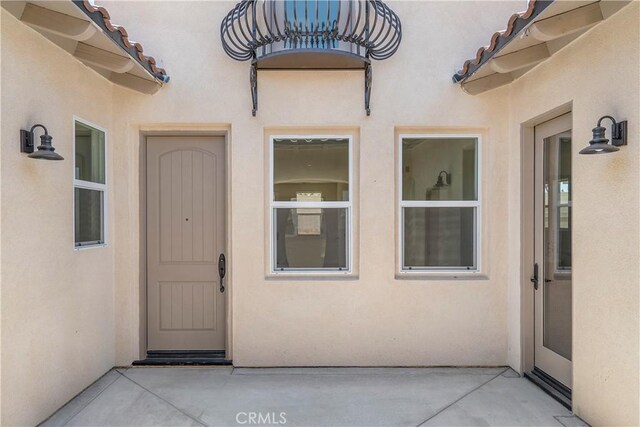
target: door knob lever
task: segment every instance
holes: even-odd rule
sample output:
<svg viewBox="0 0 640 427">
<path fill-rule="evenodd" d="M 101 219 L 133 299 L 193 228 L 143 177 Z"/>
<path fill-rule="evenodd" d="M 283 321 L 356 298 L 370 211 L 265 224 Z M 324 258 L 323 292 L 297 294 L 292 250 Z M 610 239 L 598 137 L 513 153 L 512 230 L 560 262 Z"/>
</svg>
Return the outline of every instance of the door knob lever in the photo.
<svg viewBox="0 0 640 427">
<path fill-rule="evenodd" d="M 220 281 L 220 292 L 224 294 L 225 288 L 223 282 L 223 280 L 226 274 L 226 260 L 225 256 L 222 252 L 219 257 L 218 264 L 218 270 Z"/>
</svg>

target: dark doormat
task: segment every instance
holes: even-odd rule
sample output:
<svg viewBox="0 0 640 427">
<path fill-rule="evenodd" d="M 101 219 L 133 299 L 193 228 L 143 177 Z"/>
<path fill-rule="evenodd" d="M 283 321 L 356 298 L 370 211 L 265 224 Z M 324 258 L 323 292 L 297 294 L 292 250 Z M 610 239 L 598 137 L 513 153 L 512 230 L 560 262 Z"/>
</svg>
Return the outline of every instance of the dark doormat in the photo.
<svg viewBox="0 0 640 427">
<path fill-rule="evenodd" d="M 135 361 L 131 365 L 138 366 L 155 366 L 192 365 L 207 366 L 205 365 L 217 366 L 232 365 L 232 361 L 225 359 L 225 350 L 196 350 L 192 351 L 172 350 L 159 350 L 155 351 L 148 351 L 146 359 Z"/>
</svg>

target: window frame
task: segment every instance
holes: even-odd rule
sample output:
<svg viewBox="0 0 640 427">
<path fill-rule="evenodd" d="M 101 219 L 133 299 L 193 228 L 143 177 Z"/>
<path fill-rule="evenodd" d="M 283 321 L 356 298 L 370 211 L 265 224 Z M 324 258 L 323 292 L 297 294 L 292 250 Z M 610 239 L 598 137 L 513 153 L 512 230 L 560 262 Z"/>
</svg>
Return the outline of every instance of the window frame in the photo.
<svg viewBox="0 0 640 427">
<path fill-rule="evenodd" d="M 483 265 L 482 255 L 483 249 L 483 183 L 482 179 L 483 135 L 477 132 L 458 132 L 454 133 L 399 133 L 397 143 L 397 154 L 396 165 L 397 169 L 396 182 L 398 218 L 397 225 L 398 240 L 397 261 L 397 272 L 400 277 L 410 277 L 421 276 L 427 278 L 431 277 L 436 278 L 442 277 L 453 278 L 468 276 L 475 276 L 482 277 Z M 462 138 L 476 139 L 476 175 L 477 195 L 476 200 L 426 201 L 411 200 L 403 201 L 403 139 L 460 139 Z M 405 208 L 435 208 L 438 207 L 445 208 L 468 207 L 475 208 L 474 233 L 474 246 L 473 253 L 475 268 L 459 267 L 415 267 L 409 268 L 405 266 L 404 225 L 404 216 Z"/>
<path fill-rule="evenodd" d="M 273 134 L 269 136 L 268 200 L 269 220 L 269 274 L 275 276 L 338 276 L 351 275 L 353 271 L 353 226 L 354 192 L 353 169 L 354 165 L 353 150 L 353 136 L 348 134 Z M 275 201 L 274 182 L 274 144 L 276 139 L 346 139 L 348 144 L 349 168 L 348 174 L 349 184 L 349 201 L 304 202 L 282 201 Z M 276 221 L 275 210 L 281 208 L 293 209 L 298 208 L 343 208 L 347 210 L 345 231 L 346 235 L 346 257 L 347 265 L 346 269 L 330 268 L 303 268 L 282 270 L 276 269 L 277 255 L 276 239 L 274 234 L 276 230 L 275 219 Z"/>
<path fill-rule="evenodd" d="M 72 146 L 73 160 L 72 177 L 73 181 L 72 192 L 73 209 L 72 222 L 72 241 L 74 250 L 77 251 L 88 249 L 101 248 L 108 246 L 108 133 L 106 129 L 89 121 L 74 115 L 72 121 Z M 78 123 L 90 127 L 103 133 L 104 135 L 104 176 L 105 174 L 104 184 L 81 180 L 76 178 L 76 124 Z M 102 242 L 89 243 L 77 245 L 76 241 L 75 233 L 76 221 L 76 204 L 75 189 L 82 189 L 98 191 L 102 192 Z"/>
<path fill-rule="evenodd" d="M 572 226 L 573 198 L 573 175 L 568 184 L 569 191 L 568 192 L 568 199 L 566 203 L 559 202 L 556 207 L 556 213 L 558 221 L 557 227 L 554 231 L 556 241 L 556 245 L 558 248 L 555 252 L 555 261 L 554 259 L 555 266 L 554 277 L 560 277 L 570 275 L 572 272 L 573 263 L 568 267 L 560 267 L 560 262 L 561 254 L 559 249 L 560 243 L 561 225 L 560 221 L 561 215 L 561 209 L 565 207 L 568 208 L 568 217 L 570 230 L 573 231 Z M 558 141 L 557 154 L 558 159 L 561 159 L 561 154 L 563 138 L 559 137 Z M 558 179 L 558 189 L 557 189 L 559 196 L 561 193 L 560 188 L 562 181 Z M 559 164 L 556 173 L 560 175 L 560 166 Z M 572 138 L 569 138 L 569 144 L 572 148 Z M 571 167 L 571 171 L 573 174 L 573 161 Z"/>
</svg>

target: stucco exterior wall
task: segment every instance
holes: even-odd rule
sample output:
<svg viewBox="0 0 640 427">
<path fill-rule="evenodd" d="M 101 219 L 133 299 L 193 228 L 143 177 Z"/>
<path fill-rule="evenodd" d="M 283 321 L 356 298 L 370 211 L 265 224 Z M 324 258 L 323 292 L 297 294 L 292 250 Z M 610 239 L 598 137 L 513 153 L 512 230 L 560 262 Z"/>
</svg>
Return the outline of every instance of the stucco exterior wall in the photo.
<svg viewBox="0 0 640 427">
<path fill-rule="evenodd" d="M 150 52 L 162 52 L 163 65 L 170 71 L 172 81 L 152 99 L 116 87 L 117 104 L 127 106 L 117 138 L 128 146 L 128 152 L 116 153 L 116 162 L 122 161 L 116 179 L 118 212 L 116 292 L 118 363 L 127 363 L 139 356 L 136 329 L 139 285 L 138 241 L 131 237 L 140 234 L 138 195 L 140 129 L 155 128 L 196 129 L 215 122 L 232 128 L 228 142 L 230 195 L 229 261 L 233 359 L 236 366 L 350 365 L 502 365 L 506 363 L 506 249 L 507 197 L 507 122 L 494 119 L 506 115 L 505 89 L 483 98 L 471 98 L 450 83 L 450 76 L 461 59 L 471 55 L 476 45 L 486 42 L 486 28 L 499 28 L 509 14 L 520 9 L 525 2 L 485 3 L 393 2 L 392 6 L 403 20 L 402 48 L 390 60 L 375 63 L 371 117 L 366 117 L 363 105 L 363 72 L 333 72 L 259 71 L 259 105 L 257 118 L 252 118 L 247 63 L 234 62 L 224 54 L 217 34 L 210 29 L 232 8 L 232 2 L 199 2 L 177 9 L 173 3 L 156 3 L 152 9 L 143 3 L 105 2 L 113 16 L 123 17 L 121 24 L 132 27 Z M 291 128 L 322 128 L 331 133 L 338 127 L 356 128 L 359 134 L 357 205 L 355 243 L 358 271 L 356 277 L 340 280 L 298 280 L 266 279 L 268 229 L 266 185 L 268 154 L 265 133 L 272 127 Z M 396 183 L 395 130 L 408 127 L 485 131 L 484 180 L 494 183 L 485 197 L 486 280 L 398 280 L 394 279 L 396 246 Z M 494 14 L 481 13 L 490 7 Z"/>
<path fill-rule="evenodd" d="M 521 289 L 529 293 L 530 284 L 520 282 L 519 256 L 522 243 L 517 238 L 520 225 L 520 151 L 521 125 L 570 102 L 573 118 L 573 375 L 573 410 L 592 425 L 638 425 L 640 409 L 639 383 L 640 379 L 640 270 L 640 174 L 640 97 L 639 29 L 640 3 L 634 2 L 510 85 L 510 191 L 510 257 L 509 290 L 510 364 L 515 367 L 520 360 L 519 343 L 519 305 Z M 629 122 L 628 145 L 612 155 L 585 156 L 577 154 L 592 137 L 591 131 L 599 117 L 607 114 Z M 611 125 L 606 122 L 608 136 Z"/>
<path fill-rule="evenodd" d="M 2 318 L 1 314 L 2 302 L 2 245 L 0 244 L 0 423 L 2 419 L 2 385 L 1 387 L 2 381 Z M 2 167 L 2 163 L 0 160 L 0 242 L 2 241 Z M 0 107 L 1 109 L 2 91 L 2 82 L 0 78 Z M 2 130 L 3 118 L 0 110 L 0 128 Z M 3 59 L 0 53 L 0 71 L 2 70 Z M 2 51 L 2 40 L 3 38 L 0 34 L 0 52 Z M 0 146 L 2 146 L 3 136 L 1 131 L 0 134 Z M 1 35 L 2 21 L 0 17 L 0 33 Z"/>
<path fill-rule="evenodd" d="M 231 355 L 238 365 L 504 365 L 506 358 L 506 268 L 502 263 L 506 238 L 500 217 L 504 215 L 504 200 L 487 207 L 488 280 L 460 281 L 399 281 L 394 279 L 395 214 L 394 133 L 399 126 L 468 128 L 486 133 L 486 177 L 505 187 L 503 147 L 507 130 L 506 123 L 491 124 L 491 117 L 504 115 L 503 90 L 482 100 L 469 98 L 448 82 L 451 72 L 486 36 L 484 28 L 499 28 L 504 17 L 523 7 L 524 1 L 507 3 L 429 3 L 427 8 L 410 2 L 393 4 L 406 23 L 403 46 L 392 60 L 375 64 L 372 117 L 363 114 L 363 72 L 260 72 L 260 108 L 258 118 L 251 118 L 247 63 L 232 62 L 224 53 L 214 30 L 233 2 L 196 2 L 177 8 L 174 3 L 105 2 L 116 22 L 130 28 L 171 72 L 172 82 L 153 97 L 116 87 L 2 10 L 2 213 L 2 420 L 2 424 L 36 424 L 114 365 L 127 364 L 140 357 L 144 325 L 139 322 L 143 299 L 140 284 L 140 131 L 146 129 L 228 129 L 229 133 L 229 242 L 232 313 Z M 265 281 L 266 200 L 263 195 L 266 158 L 265 128 L 290 127 L 357 128 L 362 145 L 357 173 L 360 182 L 358 252 L 359 278 L 334 281 Z M 105 249 L 73 250 L 73 183 L 72 118 L 76 115 L 108 130 L 109 244 Z M 43 122 L 53 136 L 55 148 L 67 159 L 62 162 L 37 162 L 18 152 L 18 130 Z M 443 20 L 477 22 L 461 33 L 456 26 L 438 26 Z M 496 14 L 480 14 L 489 6 Z M 449 39 L 454 43 L 432 43 Z"/>
<path fill-rule="evenodd" d="M 391 2 L 403 23 L 402 48 L 388 61 L 375 62 L 370 118 L 363 112 L 363 72 L 345 71 L 259 71 L 259 116 L 252 118 L 247 65 L 227 58 L 220 44 L 217 26 L 234 2 L 136 2 L 104 1 L 115 23 L 124 25 L 169 72 L 172 81 L 153 97 L 113 85 L 2 10 L 2 96 L 0 170 L 0 261 L 2 424 L 36 424 L 114 365 L 125 365 L 144 356 L 144 294 L 141 261 L 141 151 L 144 132 L 228 131 L 228 240 L 230 316 L 229 355 L 237 366 L 350 365 L 509 365 L 521 370 L 521 297 L 523 290 L 520 265 L 520 155 L 521 125 L 561 105 L 572 103 L 574 126 L 574 401 L 576 413 L 592 424 L 638 424 L 638 298 L 640 230 L 638 55 L 638 2 L 626 8 L 511 85 L 473 98 L 451 83 L 450 76 L 513 12 L 525 9 L 525 2 Z M 288 280 L 267 278 L 268 202 L 265 180 L 269 171 L 266 133 L 274 129 L 355 130 L 357 138 L 355 243 L 357 275 L 343 280 Z M 401 280 L 395 278 L 397 249 L 396 134 L 409 130 L 483 133 L 483 257 L 485 278 L 472 280 Z M 109 246 L 98 249 L 73 251 L 73 180 L 72 119 L 75 114 L 108 130 Z M 617 155 L 577 156 L 599 116 L 606 114 L 629 119 L 630 142 Z M 37 122 L 47 125 L 64 162 L 37 162 L 18 152 L 18 131 Z M 593 227 L 597 218 L 608 222 L 605 230 Z M 633 60 L 620 61 L 621 50 Z"/>
<path fill-rule="evenodd" d="M 0 8 L 2 32 L 2 145 L 0 149 L 2 210 L 1 214 L 2 288 L 2 373 L 2 425 L 36 425 L 114 365 L 114 234 L 109 236 L 109 247 L 74 251 L 73 194 L 74 158 L 72 146 L 73 116 L 76 115 L 108 129 L 112 129 L 112 84 Z M 66 158 L 60 162 L 34 160 L 19 152 L 19 129 L 28 129 L 36 123 L 42 123 L 48 128 L 57 151 Z M 113 178 L 113 170 L 108 168 L 108 180 Z"/>
</svg>

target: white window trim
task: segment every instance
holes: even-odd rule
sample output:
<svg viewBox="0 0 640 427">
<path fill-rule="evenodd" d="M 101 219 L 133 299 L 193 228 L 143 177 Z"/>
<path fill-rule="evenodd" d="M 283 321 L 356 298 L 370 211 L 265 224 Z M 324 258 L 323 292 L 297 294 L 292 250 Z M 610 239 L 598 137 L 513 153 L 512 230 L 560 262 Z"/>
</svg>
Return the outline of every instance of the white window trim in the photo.
<svg viewBox="0 0 640 427">
<path fill-rule="evenodd" d="M 72 229 L 72 244 L 75 251 L 90 249 L 100 248 L 108 246 L 108 159 L 108 133 L 106 129 L 91 122 L 74 115 L 72 122 L 72 142 L 73 164 L 72 172 L 73 184 L 72 194 L 73 206 Z M 91 127 L 104 133 L 104 142 L 105 146 L 104 163 L 105 183 L 103 184 L 76 179 L 76 133 L 75 128 L 76 122 Z M 76 213 L 75 204 L 75 189 L 78 188 L 101 191 L 103 198 L 103 214 L 102 212 L 103 239 L 103 243 L 89 244 L 80 246 L 76 246 L 75 235 L 75 217 Z"/>
<path fill-rule="evenodd" d="M 353 135 L 318 134 L 310 135 L 285 135 L 279 134 L 270 136 L 269 141 L 269 254 L 269 274 L 276 276 L 307 276 L 314 277 L 351 275 L 353 268 L 353 203 L 354 192 L 353 177 Z M 274 201 L 274 143 L 276 139 L 346 139 L 348 144 L 349 166 L 349 201 L 321 202 L 306 202 Z M 342 270 L 336 269 L 326 269 L 308 268 L 281 270 L 275 269 L 276 259 L 276 242 L 274 237 L 275 225 L 274 210 L 278 208 L 347 208 L 346 236 L 347 242 L 347 268 Z"/>
<path fill-rule="evenodd" d="M 447 133 L 443 134 L 429 133 L 419 134 L 399 134 L 397 144 L 397 173 L 396 180 L 397 184 L 398 222 L 397 226 L 398 240 L 397 261 L 399 277 L 430 277 L 439 278 L 443 276 L 455 278 L 473 276 L 482 277 L 482 252 L 483 246 L 482 237 L 483 221 L 482 216 L 483 206 L 482 199 L 483 195 L 482 166 L 482 135 L 478 133 Z M 476 138 L 477 142 L 476 148 L 477 188 L 477 200 L 461 201 L 404 201 L 402 192 L 403 166 L 403 159 L 402 142 L 404 138 L 445 139 Z M 404 263 L 404 209 L 408 207 L 472 207 L 476 208 L 474 227 L 474 250 L 475 268 L 471 269 L 464 267 L 455 268 L 447 267 L 435 267 L 405 268 Z"/>
</svg>

